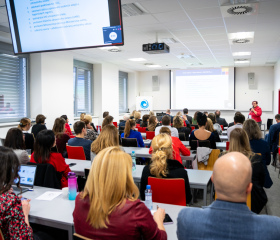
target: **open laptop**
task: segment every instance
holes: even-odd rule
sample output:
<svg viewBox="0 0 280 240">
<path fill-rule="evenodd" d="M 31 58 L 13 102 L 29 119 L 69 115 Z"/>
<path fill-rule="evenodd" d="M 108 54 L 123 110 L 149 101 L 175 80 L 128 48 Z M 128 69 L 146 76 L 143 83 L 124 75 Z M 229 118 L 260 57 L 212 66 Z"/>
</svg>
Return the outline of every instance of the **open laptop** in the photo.
<svg viewBox="0 0 280 240">
<path fill-rule="evenodd" d="M 20 178 L 20 188 L 19 188 L 15 185 L 12 186 L 13 190 L 14 193 L 18 195 L 21 193 L 28 191 L 29 189 L 33 189 L 34 184 L 35 180 L 36 170 L 37 166 L 35 165 L 21 165 L 19 172 Z M 16 182 L 15 183 L 16 185 Z"/>
</svg>

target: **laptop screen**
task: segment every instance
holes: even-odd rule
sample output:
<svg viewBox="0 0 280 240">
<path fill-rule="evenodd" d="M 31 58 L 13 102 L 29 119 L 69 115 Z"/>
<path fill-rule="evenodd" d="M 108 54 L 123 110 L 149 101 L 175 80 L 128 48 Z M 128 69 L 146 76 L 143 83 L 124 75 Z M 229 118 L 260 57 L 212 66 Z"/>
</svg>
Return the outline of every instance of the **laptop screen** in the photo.
<svg viewBox="0 0 280 240">
<path fill-rule="evenodd" d="M 20 178 L 20 185 L 23 185 L 32 187 L 34 185 L 36 169 L 36 166 L 28 165 L 21 165 L 19 172 Z"/>
</svg>

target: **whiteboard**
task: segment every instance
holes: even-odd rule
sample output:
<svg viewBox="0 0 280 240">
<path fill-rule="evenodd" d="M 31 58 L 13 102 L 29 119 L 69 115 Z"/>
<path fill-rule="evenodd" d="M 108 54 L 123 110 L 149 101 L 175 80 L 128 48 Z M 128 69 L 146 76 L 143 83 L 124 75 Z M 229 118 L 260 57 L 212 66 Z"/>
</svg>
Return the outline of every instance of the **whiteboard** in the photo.
<svg viewBox="0 0 280 240">
<path fill-rule="evenodd" d="M 238 96 L 235 96 L 235 100 L 236 104 L 235 109 L 241 111 L 249 111 L 249 108 L 252 107 L 252 101 L 256 100 L 258 103 L 259 107 L 261 107 L 262 111 L 272 111 L 273 103 L 273 91 L 265 90 L 245 90 L 239 92 Z"/>
</svg>

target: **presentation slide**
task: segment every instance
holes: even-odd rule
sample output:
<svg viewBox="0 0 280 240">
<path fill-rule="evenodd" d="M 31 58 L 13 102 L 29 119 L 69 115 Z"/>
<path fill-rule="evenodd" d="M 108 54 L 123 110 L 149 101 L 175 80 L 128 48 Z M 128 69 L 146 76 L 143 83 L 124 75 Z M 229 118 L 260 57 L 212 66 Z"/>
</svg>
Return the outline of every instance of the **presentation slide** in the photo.
<svg viewBox="0 0 280 240">
<path fill-rule="evenodd" d="M 95 46 L 110 45 L 123 42 L 120 22 L 115 26 L 111 26 L 110 17 L 109 4 L 107 0 L 30 0 L 6 0 L 15 52 L 28 52 L 43 51 L 59 49 L 75 48 Z"/>
<path fill-rule="evenodd" d="M 217 109 L 224 110 L 234 110 L 234 68 L 220 68 L 218 69 L 203 69 L 181 70 L 177 70 L 172 72 L 171 77 L 171 109 L 182 109 L 186 107 L 191 110 L 213 110 Z"/>
</svg>

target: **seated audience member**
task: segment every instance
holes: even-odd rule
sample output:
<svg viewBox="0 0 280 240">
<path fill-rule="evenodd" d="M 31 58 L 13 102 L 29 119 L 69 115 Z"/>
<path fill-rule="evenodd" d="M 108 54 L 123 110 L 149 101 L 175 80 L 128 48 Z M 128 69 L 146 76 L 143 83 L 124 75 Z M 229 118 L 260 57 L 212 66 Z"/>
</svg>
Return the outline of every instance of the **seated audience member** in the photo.
<svg viewBox="0 0 280 240">
<path fill-rule="evenodd" d="M 269 165 L 271 161 L 271 154 L 270 149 L 268 143 L 264 140 L 262 138 L 262 134 L 260 129 L 256 121 L 252 119 L 249 119 L 244 122 L 243 128 L 247 134 L 249 138 L 251 148 L 254 153 L 260 153 L 262 156 L 262 161 L 265 171 L 265 181 L 264 186 L 265 188 L 269 188 L 271 187 L 273 183 L 270 177 L 270 175 L 267 168 L 267 165 Z"/>
<path fill-rule="evenodd" d="M 179 161 L 182 165 L 182 160 L 180 154 L 184 156 L 190 156 L 190 150 L 184 146 L 180 139 L 176 137 L 173 137 L 172 138 L 170 129 L 166 127 L 162 127 L 160 130 L 160 134 L 162 133 L 166 134 L 170 136 L 172 140 L 173 155 L 172 159 Z M 150 147 L 149 152 L 149 154 L 152 154 L 153 150 L 152 147 Z"/>
<path fill-rule="evenodd" d="M 21 200 L 20 196 L 18 196 L 12 192 L 11 188 L 15 180 L 18 180 L 17 187 L 19 187 L 19 181 L 20 177 L 18 173 L 20 166 L 20 164 L 16 155 L 11 149 L 1 146 L 0 147 L 0 179 L 1 177 L 0 186 L 0 200 L 1 204 L 0 213 L 0 223 L 1 229 L 4 239 L 22 239 L 26 240 L 33 239 L 33 233 L 32 229 L 29 224 L 28 216 L 30 209 L 30 205 L 28 200 Z"/>
<path fill-rule="evenodd" d="M 84 119 L 88 120 L 90 124 L 91 128 L 88 128 L 94 130 L 94 132 L 97 132 L 97 128 L 96 130 L 94 123 L 92 121 L 92 116 L 88 114 L 87 113 L 84 117 Z"/>
<path fill-rule="evenodd" d="M 203 112 L 208 118 L 208 112 L 206 111 L 204 112 Z"/>
<path fill-rule="evenodd" d="M 144 116 L 143 114 L 142 121 L 142 122 L 140 126 L 142 127 L 146 127 L 147 128 L 148 127 L 150 115 L 146 114 Z"/>
<path fill-rule="evenodd" d="M 240 113 L 241 114 L 235 114 L 234 119 L 234 125 L 230 127 L 227 130 L 227 134 L 229 140 L 230 138 L 230 134 L 233 129 L 238 128 L 242 128 L 243 126 L 244 120 L 245 122 L 245 117 L 244 115 Z"/>
<path fill-rule="evenodd" d="M 144 203 L 138 199 L 139 193 L 138 187 L 135 184 L 132 175 L 132 161 L 130 155 L 124 152 L 118 147 L 110 147 L 99 152 L 92 164 L 84 190 L 76 197 L 75 204 L 75 208 L 73 213 L 75 232 L 87 238 L 94 239 L 115 239 L 138 240 L 143 239 L 166 240 L 167 238 L 163 223 L 165 212 L 163 209 L 158 209 L 153 216 Z"/>
<path fill-rule="evenodd" d="M 185 138 L 187 142 L 189 139 L 189 135 L 191 131 L 191 129 L 187 127 L 184 127 L 184 123 L 183 118 L 179 116 L 175 116 L 173 120 L 173 127 L 177 129 L 178 131 L 178 133 L 183 133 L 185 134 Z"/>
<path fill-rule="evenodd" d="M 129 114 L 125 114 L 123 117 L 123 120 L 125 120 L 119 123 L 119 128 L 124 128 L 127 120 L 130 118 Z"/>
<path fill-rule="evenodd" d="M 228 128 L 234 125 L 234 122 L 232 122 L 228 124 Z M 236 114 L 240 114 L 242 113 L 238 111 L 237 113 L 236 111 L 234 117 Z"/>
<path fill-rule="evenodd" d="M 265 192 L 263 188 L 265 181 L 265 170 L 262 161 L 262 156 L 256 154 L 251 151 L 249 140 L 247 133 L 241 128 L 236 128 L 231 132 L 230 137 L 230 143 L 228 152 L 238 152 L 243 153 L 251 161 L 252 169 L 252 183 L 253 183 L 251 199 L 251 210 L 256 213 L 260 213 L 263 208 L 267 202 L 267 197 Z M 221 155 L 228 153 L 224 152 L 219 155 Z"/>
<path fill-rule="evenodd" d="M 68 115 L 62 115 L 61 118 L 63 118 L 65 121 L 65 133 L 70 136 L 72 136 L 73 135 L 69 124 L 68 125 L 69 120 L 67 116 Z"/>
<path fill-rule="evenodd" d="M 160 123 L 159 125 L 158 120 L 156 116 L 150 116 L 148 123 L 149 121 L 149 123 L 146 129 L 146 131 L 155 131 L 156 127 L 160 126 Z"/>
<path fill-rule="evenodd" d="M 31 132 L 34 136 L 36 139 L 37 134 L 41 131 L 47 129 L 45 125 L 45 121 L 46 117 L 44 115 L 40 114 L 36 116 L 36 123 L 37 124 L 33 125 Z"/>
<path fill-rule="evenodd" d="M 219 135 L 217 131 L 217 130 L 214 129 L 212 121 L 209 117 L 207 119 L 207 123 L 205 128 L 208 132 L 209 131 L 214 134 L 215 142 L 221 142 Z"/>
<path fill-rule="evenodd" d="M 218 124 L 219 122 L 219 124 L 224 126 L 222 127 L 228 127 L 228 124 L 224 118 L 220 118 L 221 113 L 220 110 L 216 110 L 215 114 L 216 116 L 216 120 Z"/>
<path fill-rule="evenodd" d="M 85 123 L 81 121 L 77 121 L 74 125 L 74 131 L 76 135 L 76 137 L 71 139 L 69 139 L 68 144 L 70 146 L 82 146 L 84 150 L 85 155 L 87 160 L 91 160 L 90 156 L 90 152 L 91 146 L 92 141 L 85 139 L 84 138 L 87 133 Z"/>
<path fill-rule="evenodd" d="M 136 111 L 135 109 L 131 114 L 130 117 L 130 119 L 134 119 L 135 121 L 134 116 L 134 115 Z"/>
<path fill-rule="evenodd" d="M 94 131 L 92 125 L 91 127 L 90 121 L 86 118 L 84 118 L 83 122 L 85 123 L 86 127 L 87 134 L 84 137 L 84 139 L 87 139 L 93 141 L 95 140 L 97 136 L 96 137 L 96 132 Z"/>
<path fill-rule="evenodd" d="M 216 149 L 216 146 L 215 137 L 214 133 L 206 130 L 207 119 L 206 115 L 201 112 L 198 112 L 197 115 L 197 122 L 199 129 L 195 130 L 191 132 L 189 140 L 190 142 L 193 140 L 206 140 L 210 141 L 210 148 L 212 149 Z"/>
<path fill-rule="evenodd" d="M 141 124 L 142 123 L 141 114 L 141 113 L 137 111 L 134 113 L 134 117 L 136 124 Z"/>
<path fill-rule="evenodd" d="M 183 119 L 183 122 L 184 126 L 185 126 L 191 129 L 191 126 L 188 120 L 187 121 L 187 117 L 184 115 L 179 111 L 179 113 L 178 111 L 175 117 L 179 117 Z M 171 122 L 172 124 L 174 123 L 172 122 Z"/>
<path fill-rule="evenodd" d="M 223 134 L 222 133 L 222 129 L 219 123 L 217 123 L 215 114 L 214 113 L 210 113 L 209 115 L 208 113 L 208 118 L 210 118 L 212 122 L 214 130 L 216 130 L 219 135 Z"/>
<path fill-rule="evenodd" d="M 155 116 L 155 113 L 152 111 L 150 111 L 149 114 L 151 116 Z"/>
<path fill-rule="evenodd" d="M 105 117 L 102 123 L 102 128 L 106 126 L 107 125 L 113 125 L 113 119 L 115 119 L 111 116 L 109 115 Z"/>
<path fill-rule="evenodd" d="M 125 132 L 121 134 L 121 138 L 135 138 L 137 139 L 138 147 L 145 147 L 141 133 L 137 131 L 135 131 L 136 124 L 134 120 L 130 119 L 128 120 L 127 120 L 124 131 Z"/>
<path fill-rule="evenodd" d="M 12 149 L 18 158 L 21 165 L 22 164 L 26 164 L 28 161 L 29 163 L 29 157 L 25 149 L 24 136 L 24 135 L 20 129 L 18 128 L 12 128 L 10 129 L 9 129 L 6 135 L 4 146 Z"/>
<path fill-rule="evenodd" d="M 31 156 L 30 162 L 40 164 L 48 163 L 54 166 L 55 170 L 58 172 L 62 173 L 61 183 L 61 187 L 64 188 L 64 187 L 68 187 L 68 173 L 71 172 L 69 165 L 66 164 L 65 160 L 62 156 L 61 153 L 57 153 L 51 152 L 51 148 L 55 146 L 56 145 L 54 132 L 51 130 L 44 130 L 40 132 L 39 132 L 36 138 L 36 140 L 34 146 L 34 151 L 32 155 Z"/>
<path fill-rule="evenodd" d="M 203 208 L 185 208 L 180 211 L 177 220 L 177 234 L 178 240 L 199 239 L 213 239 L 222 240 L 226 239 L 275 240 L 279 238 L 280 230 L 279 231 L 280 222 L 280 218 L 274 216 L 262 215 L 257 215 L 250 211 L 246 204 L 247 195 L 251 192 L 252 186 L 251 180 L 252 178 L 252 171 L 251 164 L 247 157 L 240 153 L 234 152 L 225 155 L 217 160 L 214 165 L 213 174 L 211 178 L 214 184 L 217 198 L 211 205 Z"/>
<path fill-rule="evenodd" d="M 176 128 L 172 127 L 171 126 L 171 120 L 169 116 L 168 115 L 164 115 L 166 116 L 163 116 L 162 121 L 162 126 L 159 126 L 155 128 L 155 135 L 158 135 L 161 128 L 164 127 L 168 127 L 171 131 L 171 136 L 177 137 L 177 138 L 179 137 L 178 130 Z"/>
<path fill-rule="evenodd" d="M 109 117 L 109 113 L 110 112 L 107 111 L 103 112 L 103 119 L 107 117 L 108 115 Z"/>
<path fill-rule="evenodd" d="M 166 110 L 166 115 L 168 115 L 170 117 L 171 121 L 172 124 L 173 122 L 173 116 L 171 114 L 171 110 L 169 109 Z"/>
<path fill-rule="evenodd" d="M 108 147 L 119 146 L 119 137 L 117 129 L 114 125 L 108 125 L 104 127 L 101 132 L 97 139 L 91 144 L 91 160 L 93 160 L 100 151 Z"/>
<path fill-rule="evenodd" d="M 28 132 L 30 130 L 31 126 L 31 120 L 28 118 L 22 118 L 19 123 L 18 128 L 21 129 L 25 137 L 25 145 L 26 149 L 31 149 L 31 152 L 33 152 L 34 142 L 34 135 Z"/>
<path fill-rule="evenodd" d="M 65 133 L 65 126 L 66 122 L 64 117 L 63 119 L 62 117 L 60 118 L 56 118 L 52 129 L 55 135 L 56 143 L 56 147 L 58 152 L 61 153 L 64 158 L 68 157 L 67 156 L 66 144 L 67 144 L 69 139 L 70 139 L 69 135 Z"/>
<path fill-rule="evenodd" d="M 188 109 L 186 108 L 183 109 L 183 114 L 186 116 L 189 123 L 192 124 L 192 117 L 188 115 Z"/>
<path fill-rule="evenodd" d="M 200 111 L 196 111 L 192 120 L 192 125 L 197 125 L 197 115 L 199 112 Z"/>
<path fill-rule="evenodd" d="M 273 161 L 272 165 L 275 166 L 276 166 L 277 157 L 278 151 L 279 135 L 280 131 L 280 114 L 276 114 L 275 116 L 276 124 L 271 125 L 269 130 L 268 139 L 268 143 L 270 147 L 270 150 L 273 154 Z"/>
<path fill-rule="evenodd" d="M 141 185 L 140 191 L 141 199 L 145 201 L 145 193 L 146 185 L 148 185 L 148 177 L 165 178 L 183 178 L 185 181 L 186 204 L 190 203 L 192 196 L 189 183 L 188 175 L 182 164 L 177 161 L 172 159 L 173 157 L 172 139 L 169 135 L 162 133 L 154 137 L 152 141 L 151 147 L 153 151 L 151 160 L 150 164 L 145 166 L 142 173 L 141 180 Z"/>
</svg>

